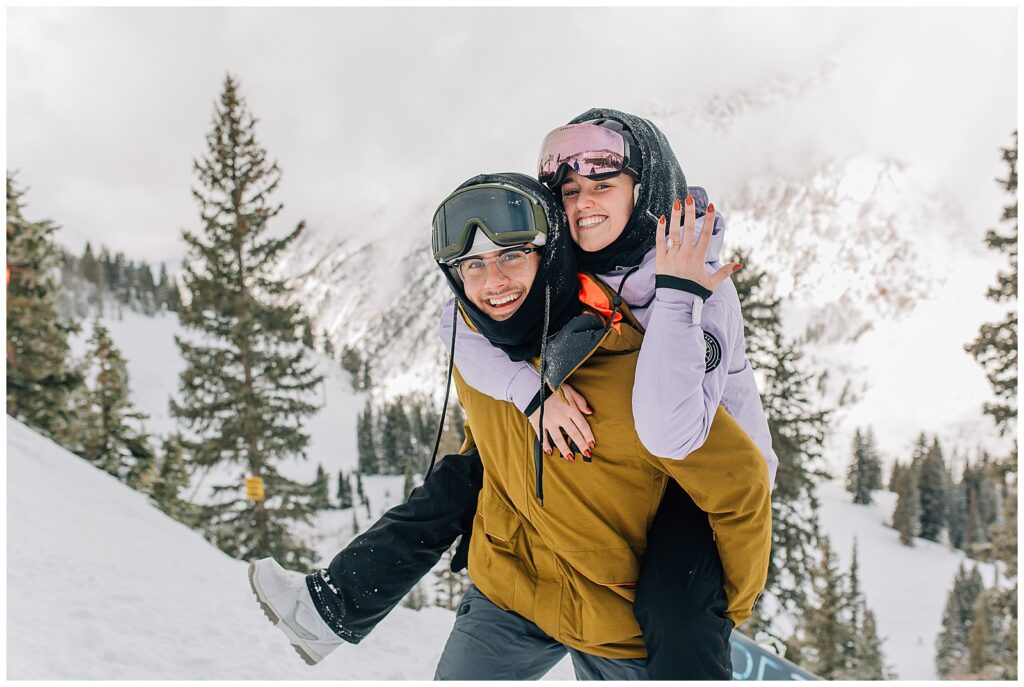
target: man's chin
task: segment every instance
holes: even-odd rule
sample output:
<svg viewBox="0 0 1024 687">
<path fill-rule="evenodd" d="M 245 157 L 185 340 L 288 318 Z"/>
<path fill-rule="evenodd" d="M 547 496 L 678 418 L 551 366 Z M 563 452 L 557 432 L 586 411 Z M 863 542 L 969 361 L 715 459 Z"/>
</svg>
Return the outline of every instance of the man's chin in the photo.
<svg viewBox="0 0 1024 687">
<path fill-rule="evenodd" d="M 487 313 L 490 318 L 495 321 L 503 321 L 508 319 L 514 315 L 518 310 L 518 306 L 517 308 L 508 312 L 494 313 L 496 312 L 489 312 Z"/>
</svg>

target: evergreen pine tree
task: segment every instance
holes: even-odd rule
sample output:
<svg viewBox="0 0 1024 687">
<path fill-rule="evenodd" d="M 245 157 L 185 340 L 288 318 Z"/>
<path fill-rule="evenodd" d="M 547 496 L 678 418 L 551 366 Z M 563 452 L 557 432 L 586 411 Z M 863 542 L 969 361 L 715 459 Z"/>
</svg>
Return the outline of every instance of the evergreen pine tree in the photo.
<svg viewBox="0 0 1024 687">
<path fill-rule="evenodd" d="M 800 639 L 801 653 L 806 667 L 824 680 L 843 679 L 848 669 L 848 648 L 853 644 L 852 630 L 846 610 L 849 606 L 843 587 L 843 580 L 831 550 L 828 537 L 821 536 L 821 559 L 812 569 L 812 591 L 800 615 L 798 635 Z"/>
<path fill-rule="evenodd" d="M 396 475 L 403 474 L 406 461 L 409 456 L 415 453 L 412 431 L 408 416 L 400 399 L 396 399 L 385 407 L 381 421 L 381 429 L 378 455 L 382 474 Z"/>
<path fill-rule="evenodd" d="M 936 437 L 920 463 L 919 482 L 919 490 L 921 502 L 920 517 L 920 537 L 937 542 L 947 520 L 947 503 L 949 499 L 949 490 L 946 480 L 946 470 L 941 447 Z"/>
<path fill-rule="evenodd" d="M 980 574 L 975 567 L 969 573 L 961 562 L 952 588 L 948 594 L 942 621 L 942 629 L 936 640 L 936 669 L 940 678 L 949 679 L 967 673 L 968 639 L 969 633 L 974 621 L 974 604 L 983 587 Z"/>
<path fill-rule="evenodd" d="M 997 679 L 1001 677 L 1001 670 L 999 666 L 997 642 L 998 629 L 996 624 L 997 620 L 992 608 L 990 591 L 983 588 L 975 600 L 973 607 L 973 622 L 969 630 L 967 640 L 967 666 L 968 674 L 957 677 L 976 679 Z"/>
<path fill-rule="evenodd" d="M 893 680 L 897 677 L 891 669 L 886 665 L 881 647 L 882 641 L 878 634 L 877 621 L 873 612 L 867 608 L 863 608 L 863 621 L 855 642 L 857 658 L 856 677 L 850 679 L 869 680 Z"/>
<path fill-rule="evenodd" d="M 404 497 L 407 501 L 413 489 L 417 486 L 417 482 L 413 465 L 413 460 L 412 456 L 409 456 L 406 461 L 403 477 L 404 477 L 403 486 Z"/>
<path fill-rule="evenodd" d="M 321 338 L 324 343 L 324 350 L 323 348 L 324 355 L 333 359 L 335 356 L 335 350 L 334 345 L 326 329 L 324 329 L 321 334 Z"/>
<path fill-rule="evenodd" d="M 343 471 L 339 471 L 337 495 L 339 509 L 345 509 L 353 507 L 352 489 L 349 478 Z"/>
<path fill-rule="evenodd" d="M 364 472 L 368 474 L 376 474 L 379 469 L 379 460 L 375 437 L 375 421 L 372 404 L 368 402 L 357 418 L 357 436 L 358 466 L 359 472 Z"/>
<path fill-rule="evenodd" d="M 359 497 L 361 503 L 368 503 L 364 490 L 362 478 L 362 472 L 358 469 L 356 472 L 356 492 Z"/>
<path fill-rule="evenodd" d="M 773 540 L 765 596 L 773 598 L 779 613 L 794 615 L 804 606 L 808 582 L 812 577 L 811 569 L 819 544 L 818 500 L 815 489 L 816 482 L 828 475 L 824 471 L 822 453 L 830 413 L 815 408 L 808 395 L 811 384 L 810 376 L 801 370 L 801 355 L 798 347 L 784 341 L 779 314 L 780 300 L 772 295 L 767 284 L 767 274 L 753 266 L 747 256 L 738 253 L 735 259 L 746 267 L 733 277 L 745 315 L 745 331 L 749 357 L 754 368 L 765 375 L 761 395 L 771 433 L 773 449 L 780 462 L 772 500 Z M 771 619 L 756 613 L 751 622 L 751 631 L 771 630 Z"/>
<path fill-rule="evenodd" d="M 962 540 L 962 549 L 973 556 L 982 556 L 988 544 L 987 522 L 984 513 L 987 508 L 983 503 L 985 495 L 983 487 L 987 457 L 983 452 L 978 465 L 968 465 L 965 469 L 962 482 L 964 486 L 965 498 L 965 522 Z"/>
<path fill-rule="evenodd" d="M 907 468 L 897 460 L 893 462 L 887 487 L 890 492 L 896 492 L 900 477 L 900 473 Z"/>
<path fill-rule="evenodd" d="M 255 139 L 255 121 L 239 94 L 236 80 L 227 76 L 207 141 L 207 152 L 193 165 L 199 184 L 192 192 L 201 209 L 203 231 L 182 233 L 190 251 L 184 270 L 184 284 L 192 299 L 179 313 L 183 325 L 203 335 L 202 342 L 177 337 L 186 366 L 180 380 L 181 404 L 172 400 L 172 414 L 190 431 L 184 446 L 199 465 L 233 464 L 243 466 L 235 482 L 214 486 L 215 498 L 203 529 L 209 539 L 230 555 L 247 560 L 271 556 L 288 568 L 310 567 L 314 553 L 290 534 L 289 527 L 295 521 L 309 522 L 313 496 L 311 485 L 295 483 L 277 472 L 277 463 L 297 457 L 304 458 L 309 439 L 302 424 L 318 408 L 308 400 L 321 379 L 296 335 L 301 314 L 296 304 L 283 304 L 290 296 L 288 284 L 271 275 L 276 258 L 302 234 L 304 223 L 282 237 L 268 236 L 268 222 L 282 209 L 268 199 L 280 181 L 280 170 Z M 266 500 L 249 501 L 244 490 L 243 473 L 263 478 Z"/>
<path fill-rule="evenodd" d="M 182 491 L 188 487 L 191 480 L 179 437 L 172 436 L 163 440 L 157 469 L 149 492 L 151 500 L 166 514 L 191 527 L 195 527 L 198 513 L 197 507 L 182 496 Z"/>
<path fill-rule="evenodd" d="M 452 572 L 451 567 L 454 548 L 447 551 L 442 559 L 443 565 L 434 572 L 435 578 L 435 605 L 452 610 L 456 610 L 471 581 L 465 570 L 458 572 Z"/>
<path fill-rule="evenodd" d="M 81 414 L 84 420 L 81 436 L 81 456 L 135 488 L 146 489 L 151 480 L 155 457 L 149 437 L 141 427 L 147 416 L 134 410 L 130 401 L 126 361 L 114 344 L 106 328 L 96 321 L 93 326 L 93 333 L 88 343 L 86 367 L 89 389 L 86 393 L 88 403 Z"/>
<path fill-rule="evenodd" d="M 958 483 L 948 477 L 948 482 L 951 486 L 950 491 L 950 499 L 947 511 L 947 524 L 951 546 L 958 549 L 964 549 L 964 537 L 966 529 L 967 509 L 967 500 L 966 485 L 962 478 Z"/>
<path fill-rule="evenodd" d="M 180 296 L 176 282 L 167 272 L 166 265 L 162 263 L 161 265 L 158 286 L 158 302 L 167 310 L 171 312 L 178 312 L 180 305 Z"/>
<path fill-rule="evenodd" d="M 840 636 L 841 643 L 842 666 L 833 672 L 833 679 L 856 680 L 881 680 L 893 678 L 891 671 L 885 664 L 882 648 L 882 639 L 878 636 L 877 622 L 873 613 L 868 607 L 860 588 L 858 547 L 855 537 L 852 552 L 850 570 L 845 579 L 846 584 L 840 608 L 836 610 L 837 616 L 846 625 L 846 632 Z"/>
<path fill-rule="evenodd" d="M 905 545 L 913 546 L 912 538 L 919 533 L 920 499 L 917 471 L 911 465 L 900 473 L 899 480 L 896 486 L 897 504 L 892 517 L 892 526 L 899 532 L 900 542 Z"/>
<path fill-rule="evenodd" d="M 997 274 L 996 285 L 988 290 L 987 297 L 997 303 L 1005 303 L 1009 306 L 1004 317 L 998 322 L 983 324 L 976 339 L 965 348 L 985 370 L 996 397 L 995 402 L 985 404 L 985 412 L 994 419 L 1000 431 L 1012 436 L 1015 432 L 1017 413 L 1017 283 L 1018 275 L 1017 254 L 1018 246 L 1017 163 L 1017 132 L 1013 131 L 1013 146 L 1002 149 L 1002 157 L 1009 167 L 1007 178 L 998 181 L 1006 190 L 1012 202 L 1006 206 L 1001 219 L 1006 225 L 1005 230 L 989 229 L 985 241 L 989 248 L 1006 253 L 1009 263 L 1008 269 Z"/>
<path fill-rule="evenodd" d="M 318 463 L 316 476 L 312 488 L 313 497 L 310 503 L 311 508 L 316 511 L 326 510 L 331 508 L 328 489 L 329 489 L 328 478 L 322 464 Z"/>
<path fill-rule="evenodd" d="M 421 583 L 417 582 L 401 601 L 401 605 L 412 610 L 420 610 L 427 605 L 427 599 Z"/>
<path fill-rule="evenodd" d="M 7 357 L 7 413 L 63 444 L 68 442 L 67 428 L 74 424 L 69 407 L 69 397 L 81 380 L 70 360 L 69 334 L 77 330 L 74 324 L 59 318 L 56 307 L 58 288 L 55 277 L 61 263 L 61 252 L 53 242 L 53 235 L 57 228 L 50 220 L 30 222 L 22 215 L 24 191 L 16 189 L 12 175 L 7 173 L 7 239 L 6 243 L 7 293 L 6 347 Z"/>
<path fill-rule="evenodd" d="M 847 473 L 846 488 L 853 496 L 853 503 L 868 505 L 873 502 L 872 495 L 874 491 L 882 488 L 881 461 L 878 454 L 873 433 L 869 427 L 865 433 L 861 434 L 859 429 L 855 430 L 855 435 L 852 447 L 852 459 Z"/>
<path fill-rule="evenodd" d="M 1018 596 L 1017 543 L 1018 539 L 1017 514 L 1017 495 L 1014 491 L 1005 501 L 1002 522 L 991 528 L 992 553 L 993 558 L 1004 563 L 1004 582 L 989 591 L 992 612 L 996 619 L 996 648 L 994 661 L 1003 679 L 1016 680 L 1018 673 L 1018 625 L 1017 606 Z"/>
<path fill-rule="evenodd" d="M 450 403 L 446 412 L 442 434 L 437 453 L 439 458 L 445 455 L 459 453 L 465 440 L 465 426 L 466 420 L 464 412 L 458 403 Z M 430 438 L 426 460 L 428 465 L 433 447 L 436 434 L 436 421 L 432 423 L 435 435 Z M 425 473 L 426 464 L 422 467 Z"/>
<path fill-rule="evenodd" d="M 156 283 L 149 265 L 143 262 L 138 266 L 137 271 L 138 282 L 137 285 L 141 307 L 144 314 L 151 315 L 155 314 L 158 307 L 156 289 Z"/>
</svg>

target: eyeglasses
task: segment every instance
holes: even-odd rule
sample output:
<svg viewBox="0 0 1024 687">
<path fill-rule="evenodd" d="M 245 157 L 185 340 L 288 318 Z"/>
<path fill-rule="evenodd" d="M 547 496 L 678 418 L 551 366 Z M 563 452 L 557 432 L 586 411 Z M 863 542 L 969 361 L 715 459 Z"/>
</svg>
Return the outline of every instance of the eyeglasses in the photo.
<svg viewBox="0 0 1024 687">
<path fill-rule="evenodd" d="M 560 127 L 550 132 L 542 142 L 538 163 L 538 180 L 552 187 L 560 185 L 571 169 L 581 175 L 594 180 L 609 178 L 624 171 L 630 165 L 631 147 L 621 133 L 592 123 L 586 122 Z"/>
<path fill-rule="evenodd" d="M 547 235 L 549 227 L 543 209 L 538 200 L 518 189 L 504 184 L 492 183 L 470 186 L 456 191 L 443 201 L 436 211 L 432 223 L 432 245 L 435 261 L 440 262 L 451 261 L 467 252 L 473 229 L 478 228 L 497 245 L 510 247 L 529 242 L 542 243 L 538 238 L 539 234 Z"/>
<path fill-rule="evenodd" d="M 458 271 L 459 276 L 467 284 L 478 284 L 486 281 L 488 270 L 487 264 L 493 262 L 499 271 L 507 277 L 516 277 L 525 273 L 529 264 L 528 256 L 532 253 L 538 252 L 538 248 L 528 247 L 517 247 L 508 249 L 491 258 L 470 257 L 454 262 L 451 266 Z"/>
</svg>

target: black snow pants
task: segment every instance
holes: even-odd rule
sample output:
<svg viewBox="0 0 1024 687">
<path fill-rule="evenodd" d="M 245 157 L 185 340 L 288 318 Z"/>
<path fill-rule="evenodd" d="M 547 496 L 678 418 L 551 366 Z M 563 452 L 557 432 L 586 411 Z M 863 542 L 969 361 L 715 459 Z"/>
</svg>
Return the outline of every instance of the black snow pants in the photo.
<svg viewBox="0 0 1024 687">
<path fill-rule="evenodd" d="M 482 486 L 483 467 L 476 450 L 443 457 L 422 485 L 413 490 L 408 500 L 385 513 L 375 524 L 336 555 L 326 569 L 306 577 L 307 585 L 321 618 L 343 639 L 355 644 L 365 637 L 436 563 L 461 534 L 462 538 L 452 562 L 454 571 L 464 568 L 478 493 Z M 655 680 L 727 680 L 732 678 L 729 638 L 733 623 L 724 616 L 727 604 L 722 581 L 721 564 L 706 514 L 700 511 L 685 492 L 671 480 L 648 536 L 648 547 L 643 560 L 634 609 L 648 653 L 648 676 Z"/>
</svg>

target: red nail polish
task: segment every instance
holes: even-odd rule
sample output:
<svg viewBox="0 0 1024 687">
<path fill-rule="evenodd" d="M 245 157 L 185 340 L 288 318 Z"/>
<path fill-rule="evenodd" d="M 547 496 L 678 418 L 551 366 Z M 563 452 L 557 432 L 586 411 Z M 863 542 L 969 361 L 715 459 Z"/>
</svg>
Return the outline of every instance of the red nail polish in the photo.
<svg viewBox="0 0 1024 687">
<path fill-rule="evenodd" d="M 714 213 L 715 209 L 713 203 L 709 203 L 709 204 L 707 208 L 707 213 Z"/>
<path fill-rule="evenodd" d="M 681 207 L 680 199 L 676 198 L 673 205 L 673 209 L 674 211 L 678 211 Z"/>
<path fill-rule="evenodd" d="M 659 224 L 664 224 L 666 219 L 665 215 L 664 214 L 660 216 L 659 220 Z"/>
<path fill-rule="evenodd" d="M 693 205 L 694 201 L 692 196 L 688 194 L 686 198 L 686 204 L 689 205 Z"/>
<path fill-rule="evenodd" d="M 583 452 L 584 454 L 587 458 L 591 458 L 591 452 L 589 449 Z"/>
<path fill-rule="evenodd" d="M 735 264 L 733 268 L 733 272 L 735 273 L 737 271 L 742 268 L 742 264 Z"/>
<path fill-rule="evenodd" d="M 589 448 L 592 449 L 595 447 L 595 442 L 589 442 Z"/>
</svg>

